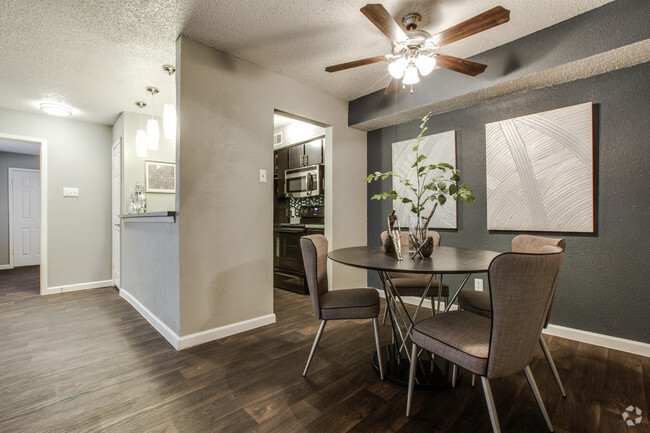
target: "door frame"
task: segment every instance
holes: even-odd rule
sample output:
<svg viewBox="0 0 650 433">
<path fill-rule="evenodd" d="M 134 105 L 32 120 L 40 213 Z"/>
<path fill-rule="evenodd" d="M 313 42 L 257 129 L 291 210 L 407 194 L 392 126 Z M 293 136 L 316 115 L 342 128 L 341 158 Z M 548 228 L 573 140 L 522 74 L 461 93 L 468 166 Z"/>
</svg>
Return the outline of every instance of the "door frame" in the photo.
<svg viewBox="0 0 650 433">
<path fill-rule="evenodd" d="M 8 208 L 9 244 L 10 251 L 9 258 L 9 262 L 10 268 L 14 268 L 14 213 L 14 203 L 13 188 L 14 172 L 38 172 L 40 178 L 40 170 L 14 167 L 8 167 Z M 43 186 L 39 185 L 39 201 L 42 187 Z M 42 257 L 42 250 L 41 255 Z"/>
<path fill-rule="evenodd" d="M 117 147 L 119 147 L 120 151 L 119 165 L 120 169 L 119 199 L 119 214 L 122 214 L 123 202 L 123 181 L 122 170 L 124 165 L 123 162 L 123 137 L 121 136 L 111 145 L 111 164 L 113 164 L 113 150 Z M 119 269 L 119 277 L 118 284 L 115 284 L 113 272 L 113 258 L 114 250 L 111 251 L 111 279 L 119 291 L 121 284 L 121 260 L 122 256 L 121 251 L 121 218 L 119 224 L 120 228 L 120 231 L 118 239 L 118 251 L 119 249 L 117 266 Z M 113 247 L 113 239 L 112 232 L 115 223 L 113 219 L 113 182 L 112 171 L 111 174 L 111 247 Z"/>
<path fill-rule="evenodd" d="M 41 221 L 40 242 L 41 255 L 40 272 L 40 295 L 47 294 L 48 281 L 47 278 L 48 274 L 47 269 L 47 235 L 48 231 L 47 216 L 47 190 L 48 192 L 47 183 L 48 176 L 47 163 L 47 139 L 35 137 L 8 134 L 0 132 L 0 139 L 28 142 L 35 143 L 40 145 L 40 178 L 41 182 L 40 201 L 40 217 Z M 13 247 L 13 234 L 10 232 L 10 247 Z M 13 253 L 10 256 L 10 264 L 13 268 Z M 8 184 L 8 189 L 12 189 Z"/>
</svg>

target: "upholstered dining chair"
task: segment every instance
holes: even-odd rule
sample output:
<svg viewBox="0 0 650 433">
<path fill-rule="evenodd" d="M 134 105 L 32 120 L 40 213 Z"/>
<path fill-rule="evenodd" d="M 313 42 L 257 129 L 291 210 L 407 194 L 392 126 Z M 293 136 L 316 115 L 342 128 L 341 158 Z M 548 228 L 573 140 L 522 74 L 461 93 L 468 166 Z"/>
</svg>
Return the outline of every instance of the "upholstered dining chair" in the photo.
<svg viewBox="0 0 650 433">
<path fill-rule="evenodd" d="M 413 346 L 411 359 L 416 360 L 419 348 L 440 356 L 480 376 L 494 433 L 501 432 L 489 380 L 510 375 L 523 370 L 550 431 L 554 431 L 553 426 L 544 406 L 529 365 L 542 328 L 549 310 L 556 281 L 563 258 L 563 253 L 560 247 L 546 246 L 540 249 L 539 254 L 516 253 L 510 252 L 499 255 L 491 262 L 488 272 L 492 310 L 491 318 L 460 310 L 449 312 L 426 319 L 415 326 L 412 335 Z M 411 363 L 406 413 L 409 417 L 416 370 L 418 361 Z"/>
<path fill-rule="evenodd" d="M 421 297 L 432 275 L 426 274 L 401 273 L 395 272 L 389 272 L 388 275 L 394 286 L 401 296 L 414 296 Z M 435 307 L 434 297 L 438 296 L 438 312 L 440 308 L 441 298 L 445 298 L 445 303 L 448 302 L 449 292 L 449 286 L 443 282 L 441 291 L 440 289 L 440 281 L 434 278 L 431 282 L 427 296 L 431 301 L 432 314 L 435 314 Z M 409 240 L 409 233 L 403 230 L 400 234 L 400 243 L 403 247 L 408 248 Z M 441 237 L 438 232 L 429 230 L 427 233 L 433 237 L 434 246 L 440 246 Z M 380 236 L 382 246 L 388 237 L 388 231 L 383 231 Z M 385 309 L 382 323 L 385 323 L 388 308 Z"/>
<path fill-rule="evenodd" d="M 558 246 L 564 251 L 566 250 L 566 243 L 564 239 L 560 238 L 553 238 L 530 235 L 518 235 L 511 240 L 511 251 L 515 252 L 530 253 L 537 253 L 542 248 L 547 245 Z M 491 307 L 490 296 L 488 292 L 479 292 L 468 290 L 470 291 L 463 291 L 459 294 L 458 301 L 459 307 L 464 310 L 485 316 L 490 318 L 492 309 Z M 559 389 L 563 397 L 567 397 L 566 393 L 550 352 L 542 334 L 540 332 L 539 342 L 546 359 L 553 374 Z M 544 329 L 548 326 L 550 318 L 550 307 L 544 325 Z M 557 280 L 553 291 L 553 297 L 557 285 Z M 471 383 L 474 384 L 474 376 Z"/>
<path fill-rule="evenodd" d="M 384 380 L 383 364 L 381 355 L 380 340 L 377 319 L 380 309 L 380 302 L 377 290 L 370 288 L 356 288 L 328 291 L 327 259 L 328 243 L 327 238 L 322 235 L 301 236 L 300 243 L 307 281 L 314 312 L 316 316 L 321 322 L 311 349 L 303 374 L 306 375 L 326 324 L 328 320 L 361 319 L 372 319 L 380 376 L 381 380 Z"/>
</svg>

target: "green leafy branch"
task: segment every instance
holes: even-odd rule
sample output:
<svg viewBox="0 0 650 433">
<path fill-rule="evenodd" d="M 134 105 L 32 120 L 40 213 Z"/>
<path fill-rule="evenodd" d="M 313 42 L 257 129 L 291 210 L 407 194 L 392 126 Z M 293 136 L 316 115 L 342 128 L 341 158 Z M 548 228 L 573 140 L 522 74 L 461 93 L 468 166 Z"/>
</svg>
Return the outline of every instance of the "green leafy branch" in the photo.
<svg viewBox="0 0 650 433">
<path fill-rule="evenodd" d="M 429 201 L 444 205 L 449 198 L 456 200 L 460 199 L 468 205 L 475 200 L 474 192 L 465 184 L 457 184 L 460 180 L 460 172 L 450 164 L 446 163 L 426 164 L 427 156 L 419 153 L 419 147 L 423 139 L 423 134 L 427 129 L 426 124 L 429 119 L 429 113 L 422 120 L 420 127 L 420 133 L 417 137 L 416 145 L 411 149 L 415 154 L 415 162 L 410 166 L 415 172 L 416 183 L 391 171 L 370 173 L 365 180 L 370 183 L 379 179 L 384 180 L 392 177 L 397 179 L 412 192 L 412 198 L 401 196 L 394 190 L 377 194 L 370 198 L 374 200 L 381 200 L 389 198 L 400 201 L 411 206 L 411 212 L 420 217 Z"/>
</svg>

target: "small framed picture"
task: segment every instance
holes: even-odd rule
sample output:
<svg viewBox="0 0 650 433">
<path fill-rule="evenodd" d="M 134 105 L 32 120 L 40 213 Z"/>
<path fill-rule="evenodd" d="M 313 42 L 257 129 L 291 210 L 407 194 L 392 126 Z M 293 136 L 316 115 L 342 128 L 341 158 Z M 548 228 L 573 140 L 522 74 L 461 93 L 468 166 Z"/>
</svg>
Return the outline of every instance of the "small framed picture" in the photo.
<svg viewBox="0 0 650 433">
<path fill-rule="evenodd" d="M 175 171 L 175 163 L 170 163 L 151 161 L 145 161 L 145 191 L 151 193 L 175 193 L 176 178 Z"/>
</svg>

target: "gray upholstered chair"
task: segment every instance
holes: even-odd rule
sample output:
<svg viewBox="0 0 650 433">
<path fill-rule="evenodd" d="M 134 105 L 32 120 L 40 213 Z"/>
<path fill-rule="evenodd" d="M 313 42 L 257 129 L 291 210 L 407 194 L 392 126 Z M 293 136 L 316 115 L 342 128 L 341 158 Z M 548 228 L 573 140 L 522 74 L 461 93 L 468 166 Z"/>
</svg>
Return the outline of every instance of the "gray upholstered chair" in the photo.
<svg viewBox="0 0 650 433">
<path fill-rule="evenodd" d="M 550 306 L 557 276 L 563 259 L 562 248 L 547 246 L 540 249 L 540 254 L 506 253 L 499 255 L 491 262 L 488 272 L 492 310 L 491 318 L 460 310 L 446 313 L 426 319 L 415 326 L 412 335 L 413 345 L 411 359 L 416 359 L 419 347 L 440 356 L 480 376 L 494 432 L 501 432 L 489 380 L 510 375 L 523 370 L 550 431 L 553 427 L 542 401 L 529 366 Z M 411 400 L 418 361 L 411 363 L 406 414 L 410 416 Z"/>
<path fill-rule="evenodd" d="M 542 248 L 547 245 L 558 246 L 564 251 L 566 250 L 566 243 L 564 239 L 558 238 L 552 238 L 529 235 L 519 235 L 514 237 L 511 243 L 511 251 L 515 252 L 530 253 L 537 253 Z M 492 311 L 489 293 L 485 292 L 467 291 L 463 291 L 459 294 L 458 301 L 459 307 L 463 310 L 490 317 Z M 553 374 L 557 384 L 563 397 L 567 396 L 553 360 L 542 334 L 540 332 L 539 342 L 543 352 Z M 544 324 L 544 329 L 548 326 L 550 318 L 550 308 Z M 553 297 L 554 295 L 556 286 L 553 290 Z M 474 377 L 471 383 L 474 384 Z"/>
<path fill-rule="evenodd" d="M 426 274 L 401 273 L 395 272 L 389 272 L 388 275 L 394 286 L 401 296 L 414 296 L 421 297 L 432 275 Z M 435 312 L 435 306 L 434 297 L 438 296 L 438 310 L 440 306 L 441 298 L 445 298 L 445 302 L 448 302 L 449 292 L 449 286 L 442 282 L 442 289 L 439 291 L 440 281 L 434 278 L 432 281 L 427 294 L 431 301 L 432 314 Z M 409 239 L 409 233 L 403 230 L 400 234 L 400 242 L 403 248 L 408 249 Z M 439 246 L 441 238 L 439 233 L 435 231 L 427 231 L 432 237 L 434 242 L 434 246 Z M 382 246 L 388 237 L 388 231 L 383 231 L 380 236 Z M 385 323 L 387 308 L 384 312 L 384 317 L 381 323 Z"/>
<path fill-rule="evenodd" d="M 384 379 L 383 366 L 381 355 L 379 332 L 377 323 L 377 319 L 380 309 L 380 302 L 377 290 L 370 288 L 359 288 L 328 291 L 327 260 L 328 242 L 326 237 L 322 235 L 311 235 L 301 237 L 300 243 L 309 291 L 315 315 L 321 322 L 302 376 L 306 375 L 316 349 L 328 320 L 357 319 L 363 319 L 372 318 L 380 377 L 382 381 Z"/>
</svg>

